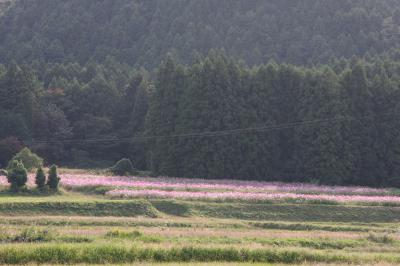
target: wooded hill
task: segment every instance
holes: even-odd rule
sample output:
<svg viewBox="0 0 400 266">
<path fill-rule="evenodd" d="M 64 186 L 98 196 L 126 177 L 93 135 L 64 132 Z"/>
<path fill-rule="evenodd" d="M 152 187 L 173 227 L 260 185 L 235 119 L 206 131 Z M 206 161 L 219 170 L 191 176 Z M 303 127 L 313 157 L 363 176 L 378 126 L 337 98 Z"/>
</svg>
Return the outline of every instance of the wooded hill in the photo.
<svg viewBox="0 0 400 266">
<path fill-rule="evenodd" d="M 311 182 L 381 186 L 400 186 L 400 122 L 399 117 L 400 59 L 399 44 L 400 6 L 398 0 L 307 0 L 303 1 L 275 0 L 268 1 L 194 0 L 145 1 L 119 0 L 17 0 L 0 19 L 0 107 L 0 163 L 2 167 L 22 146 L 28 146 L 45 158 L 46 162 L 76 167 L 105 167 L 124 157 L 131 158 L 136 167 L 156 174 L 183 177 L 228 178 Z"/>
<path fill-rule="evenodd" d="M 137 0 L 43 0 L 39 1 L 19 0 L 15 4 L 0 21 L 0 61 L 7 62 L 14 60 L 21 62 L 37 60 L 48 62 L 76 62 L 85 63 L 91 60 L 103 63 L 107 56 L 115 57 L 117 61 L 140 67 L 152 68 L 158 65 L 166 53 L 170 52 L 182 62 L 192 62 L 198 54 L 207 55 L 211 48 L 224 49 L 229 56 L 244 60 L 250 65 L 264 63 L 272 60 L 300 65 L 326 63 L 335 58 L 381 54 L 400 46 L 400 10 L 398 0 L 306 0 L 302 1 L 282 0 L 217 0 L 170 0 L 166 1 L 154 0 L 141 1 Z"/>
<path fill-rule="evenodd" d="M 254 68 L 249 68 L 213 50 L 209 56 L 189 66 L 181 65 L 169 57 L 159 67 L 154 79 L 145 73 L 109 60 L 105 65 L 87 65 L 83 67 L 76 64 L 52 65 L 31 65 L 33 71 L 26 66 L 13 65 L 0 71 L 0 90 L 1 114 L 0 147 L 7 149 L 21 147 L 20 140 L 31 147 L 50 162 L 75 166 L 92 166 L 102 161 L 115 161 L 123 157 L 131 158 L 137 167 L 161 175 L 189 177 L 226 178 L 317 182 L 333 184 L 358 184 L 375 186 L 398 185 L 399 179 L 400 131 L 399 112 L 400 63 L 386 60 L 338 62 L 330 67 L 306 68 L 272 63 Z M 2 151 L 2 157 L 7 157 L 7 153 Z"/>
</svg>

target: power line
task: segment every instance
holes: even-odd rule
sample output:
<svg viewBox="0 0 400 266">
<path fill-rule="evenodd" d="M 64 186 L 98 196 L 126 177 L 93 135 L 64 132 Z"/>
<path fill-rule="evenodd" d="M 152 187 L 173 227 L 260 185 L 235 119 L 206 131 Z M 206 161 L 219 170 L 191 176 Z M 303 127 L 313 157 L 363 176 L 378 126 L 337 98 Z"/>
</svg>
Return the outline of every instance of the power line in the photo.
<svg viewBox="0 0 400 266">
<path fill-rule="evenodd" d="M 389 113 L 385 113 L 381 115 L 372 115 L 356 117 L 352 116 L 343 116 L 325 119 L 302 121 L 286 123 L 256 127 L 242 128 L 238 129 L 215 131 L 192 133 L 166 135 L 152 136 L 139 136 L 128 138 L 119 138 L 99 139 L 101 138 L 87 139 L 53 140 L 39 140 L 27 141 L 28 143 L 35 144 L 55 144 L 59 143 L 70 144 L 99 143 L 125 143 L 163 139 L 191 138 L 202 137 L 215 137 L 246 134 L 253 133 L 263 132 L 293 128 L 301 126 L 312 126 L 320 124 L 331 123 L 345 121 L 363 120 L 369 118 L 374 118 L 394 114 L 394 111 Z"/>
</svg>

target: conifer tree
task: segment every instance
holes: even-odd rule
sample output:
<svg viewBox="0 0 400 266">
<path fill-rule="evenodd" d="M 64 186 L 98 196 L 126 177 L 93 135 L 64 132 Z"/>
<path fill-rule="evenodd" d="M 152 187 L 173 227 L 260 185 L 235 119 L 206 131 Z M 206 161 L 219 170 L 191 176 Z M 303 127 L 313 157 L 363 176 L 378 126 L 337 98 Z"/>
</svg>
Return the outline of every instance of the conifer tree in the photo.
<svg viewBox="0 0 400 266">
<path fill-rule="evenodd" d="M 35 184 L 36 184 L 38 189 L 40 189 L 40 190 L 44 188 L 46 184 L 46 177 L 42 167 L 39 167 L 37 170 L 35 178 Z"/>
<path fill-rule="evenodd" d="M 58 189 L 60 179 L 57 172 L 57 167 L 56 165 L 52 165 L 49 170 L 48 176 L 47 185 L 51 190 L 57 191 Z"/>
<path fill-rule="evenodd" d="M 8 181 L 11 185 L 11 191 L 17 192 L 21 190 L 21 189 L 25 187 L 28 178 L 27 175 L 27 171 L 24 166 L 22 162 L 15 160 L 13 160 L 9 165 L 7 169 L 7 179 Z"/>
</svg>

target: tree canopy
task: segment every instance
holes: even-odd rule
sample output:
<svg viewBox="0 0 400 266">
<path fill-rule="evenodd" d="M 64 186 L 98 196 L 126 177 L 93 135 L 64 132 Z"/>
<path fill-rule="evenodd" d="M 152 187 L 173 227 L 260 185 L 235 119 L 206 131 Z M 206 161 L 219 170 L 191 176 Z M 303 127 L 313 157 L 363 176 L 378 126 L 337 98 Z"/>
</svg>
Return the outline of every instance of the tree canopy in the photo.
<svg viewBox="0 0 400 266">
<path fill-rule="evenodd" d="M 137 0 L 115 0 L 111 1 L 85 0 L 43 0 L 39 1 L 17 0 L 0 20 L 0 61 L 5 62 L 17 61 L 22 62 L 38 60 L 49 62 L 79 62 L 84 64 L 90 61 L 104 62 L 109 55 L 120 61 L 135 66 L 152 68 L 157 66 L 168 51 L 184 62 L 193 62 L 198 55 L 207 55 L 211 49 L 224 49 L 229 56 L 244 60 L 251 65 L 265 63 L 272 59 L 276 61 L 300 65 L 326 63 L 335 58 L 381 54 L 400 46 L 400 25 L 398 0 L 307 0 L 303 1 L 281 0 L 241 0 L 237 1 L 225 0 L 170 0 L 166 1 L 154 0 L 141 1 Z"/>
<path fill-rule="evenodd" d="M 43 0 L 39 1 L 17 0 L 8 5 L 0 19 L 0 131 L 0 163 L 2 167 L 24 147 L 28 147 L 49 163 L 79 167 L 109 167 L 122 158 L 131 161 L 137 170 L 149 170 L 155 174 L 182 177 L 227 178 L 385 186 L 400 186 L 400 122 L 399 118 L 400 58 L 400 12 L 398 0 L 306 0 L 302 1 L 282 0 L 219 0 L 171 0 L 167 1 L 153 0 Z"/>
</svg>

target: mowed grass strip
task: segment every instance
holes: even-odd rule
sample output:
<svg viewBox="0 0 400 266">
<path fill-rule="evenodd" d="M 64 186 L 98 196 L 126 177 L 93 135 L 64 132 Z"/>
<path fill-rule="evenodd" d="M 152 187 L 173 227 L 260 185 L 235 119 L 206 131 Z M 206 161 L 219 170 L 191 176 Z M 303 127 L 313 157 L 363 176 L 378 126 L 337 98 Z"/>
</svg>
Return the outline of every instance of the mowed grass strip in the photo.
<svg viewBox="0 0 400 266">
<path fill-rule="evenodd" d="M 13 197 L 14 202 L 8 199 L 0 198 L 0 215 L 30 215 L 34 214 L 47 215 L 92 216 L 100 216 L 135 217 L 139 216 L 156 217 L 161 215 L 184 217 L 200 217 L 230 219 L 253 220 L 260 220 L 298 222 L 365 222 L 392 223 L 400 221 L 400 207 L 380 206 L 361 206 L 301 204 L 285 204 L 229 203 L 223 202 L 217 203 L 207 202 L 209 203 L 178 200 L 148 200 L 144 199 L 126 200 L 113 200 L 101 199 L 94 197 L 76 198 L 75 201 L 72 195 L 69 199 L 66 195 L 62 197 L 48 197 L 33 201 L 29 201 L 29 198 L 19 197 Z"/>
<path fill-rule="evenodd" d="M 173 217 L 175 216 L 153 218 L 144 216 L 140 217 L 115 217 L 71 216 L 56 216 L 30 215 L 28 216 L 0 216 L 0 225 L 48 226 L 85 226 L 102 227 L 106 226 L 111 227 L 140 227 L 185 228 L 200 228 L 245 229 L 249 230 L 254 229 L 259 230 L 312 231 L 341 232 L 365 232 L 388 233 L 397 233 L 400 229 L 399 223 L 348 223 L 326 222 L 298 222 L 276 221 L 255 221 L 232 219 L 224 219 L 193 217 Z"/>
<path fill-rule="evenodd" d="M 25 202 L 0 202 L 0 213 L 4 215 L 22 215 L 31 214 L 54 215 L 103 216 L 126 216 L 133 217 L 137 216 L 158 217 L 158 212 L 148 201 L 142 200 L 136 200 L 134 201 L 55 201 Z"/>
<path fill-rule="evenodd" d="M 88 263 L 93 264 L 108 264 L 142 262 L 256 262 L 296 264 L 306 262 L 339 263 L 355 263 L 386 262 L 395 263 L 400 262 L 400 257 L 395 255 L 365 256 L 352 255 L 339 253 L 293 250 L 254 250 L 227 248 L 209 248 L 191 247 L 166 249 L 156 248 L 142 248 L 111 245 L 77 244 L 73 245 L 67 244 L 56 245 L 46 244 L 38 244 L 34 245 L 7 245 L 0 247 L 0 264 L 27 264 L 31 263 L 66 264 Z"/>
<path fill-rule="evenodd" d="M 182 201 L 181 204 L 185 205 L 191 212 L 204 217 L 224 218 L 258 220 L 279 220 L 283 221 L 336 222 L 396 222 L 400 221 L 400 207 L 376 206 L 354 206 L 336 205 L 280 204 L 259 204 L 229 203 L 202 203 L 186 202 Z M 165 209 L 159 209 L 160 211 L 165 212 Z"/>
</svg>

